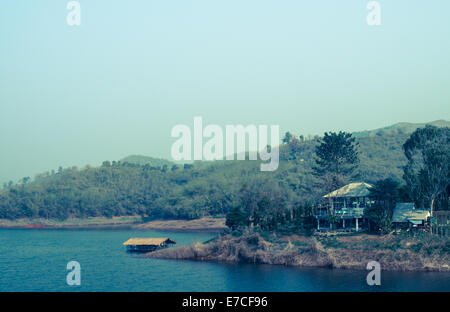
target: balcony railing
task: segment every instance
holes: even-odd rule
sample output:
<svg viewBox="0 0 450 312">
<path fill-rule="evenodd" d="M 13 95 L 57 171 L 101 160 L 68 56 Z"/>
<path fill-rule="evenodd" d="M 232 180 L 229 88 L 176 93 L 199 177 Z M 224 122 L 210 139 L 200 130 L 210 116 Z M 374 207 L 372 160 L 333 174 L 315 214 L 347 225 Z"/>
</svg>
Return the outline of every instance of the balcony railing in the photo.
<svg viewBox="0 0 450 312">
<path fill-rule="evenodd" d="M 364 213 L 364 208 L 344 208 L 340 209 L 337 209 L 333 212 L 337 215 L 347 216 L 362 216 Z"/>
<path fill-rule="evenodd" d="M 334 209 L 334 215 L 339 216 L 346 217 L 344 216 L 355 217 L 362 217 L 364 214 L 364 208 L 342 208 L 338 209 Z M 315 215 L 318 216 L 325 216 L 330 214 L 330 210 L 322 207 L 323 208 L 316 209 Z"/>
</svg>

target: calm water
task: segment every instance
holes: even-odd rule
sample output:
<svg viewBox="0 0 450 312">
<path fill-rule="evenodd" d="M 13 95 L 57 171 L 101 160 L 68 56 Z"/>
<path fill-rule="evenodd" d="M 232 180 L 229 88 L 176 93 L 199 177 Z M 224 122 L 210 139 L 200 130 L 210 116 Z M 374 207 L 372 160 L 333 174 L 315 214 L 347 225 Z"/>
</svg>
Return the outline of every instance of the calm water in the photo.
<svg viewBox="0 0 450 312">
<path fill-rule="evenodd" d="M 450 291 L 450 273 L 420 273 L 382 272 L 382 285 L 376 288 L 367 286 L 365 280 L 367 272 L 323 269 L 308 269 L 278 266 L 226 264 L 138 258 L 125 252 L 122 243 L 130 237 L 169 237 L 177 241 L 179 245 L 190 244 L 197 241 L 204 241 L 214 236 L 207 233 L 178 233 L 150 231 L 62 230 L 28 230 L 0 229 L 0 291 L 364 291 L 368 290 L 399 291 Z M 67 286 L 66 281 L 66 264 L 73 259 L 81 264 L 81 286 Z"/>
</svg>

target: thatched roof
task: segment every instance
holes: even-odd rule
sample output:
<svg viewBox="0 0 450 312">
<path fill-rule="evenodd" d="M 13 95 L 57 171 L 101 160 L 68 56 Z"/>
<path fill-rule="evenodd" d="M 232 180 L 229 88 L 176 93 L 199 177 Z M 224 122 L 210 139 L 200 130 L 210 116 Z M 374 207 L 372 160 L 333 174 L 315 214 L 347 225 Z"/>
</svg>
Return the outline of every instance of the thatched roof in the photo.
<svg viewBox="0 0 450 312">
<path fill-rule="evenodd" d="M 158 246 L 164 243 L 169 244 L 176 244 L 176 242 L 168 238 L 130 238 L 130 239 L 123 243 L 123 245 L 132 245 L 151 246 Z"/>
<path fill-rule="evenodd" d="M 416 223 L 413 221 L 426 221 L 429 216 L 430 216 L 430 212 L 428 210 L 420 209 L 415 209 L 414 204 L 415 203 L 397 203 L 393 213 L 392 222 L 396 222 L 400 223 L 405 222 L 409 222 Z"/>
<path fill-rule="evenodd" d="M 326 198 L 331 197 L 361 197 L 368 196 L 370 193 L 369 189 L 373 187 L 373 186 L 367 183 L 362 182 L 359 182 L 355 183 L 351 183 L 344 186 L 328 194 L 323 196 L 324 197 Z"/>
</svg>

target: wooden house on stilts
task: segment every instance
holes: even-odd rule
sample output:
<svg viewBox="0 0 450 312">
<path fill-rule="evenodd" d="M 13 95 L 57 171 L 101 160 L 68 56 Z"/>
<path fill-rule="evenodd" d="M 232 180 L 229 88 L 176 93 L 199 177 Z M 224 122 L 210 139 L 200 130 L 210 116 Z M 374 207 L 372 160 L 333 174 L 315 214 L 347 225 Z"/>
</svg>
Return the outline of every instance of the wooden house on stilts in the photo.
<svg viewBox="0 0 450 312">
<path fill-rule="evenodd" d="M 316 226 L 316 230 L 321 231 L 328 231 L 332 230 L 341 231 L 354 231 L 358 232 L 362 228 L 367 226 L 368 222 L 364 216 L 364 210 L 374 204 L 374 200 L 370 196 L 370 190 L 373 186 L 367 183 L 360 182 L 358 183 L 351 183 L 323 196 L 323 203 L 317 207 L 315 212 Z M 330 221 L 330 215 L 338 221 L 334 228 Z"/>
</svg>

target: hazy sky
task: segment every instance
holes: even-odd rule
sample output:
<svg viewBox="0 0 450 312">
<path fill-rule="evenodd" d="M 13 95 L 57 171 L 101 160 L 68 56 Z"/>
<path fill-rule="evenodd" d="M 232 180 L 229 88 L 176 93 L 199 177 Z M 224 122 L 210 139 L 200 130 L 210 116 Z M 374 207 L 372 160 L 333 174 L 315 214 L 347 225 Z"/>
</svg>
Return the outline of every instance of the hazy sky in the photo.
<svg viewBox="0 0 450 312">
<path fill-rule="evenodd" d="M 169 158 L 171 144 L 170 129 L 177 124 L 192 125 L 194 116 L 202 116 L 205 124 L 279 124 L 282 133 L 288 130 L 296 134 L 320 134 L 329 130 L 353 131 L 377 128 L 401 121 L 422 122 L 450 118 L 450 1 L 380 0 L 382 26 L 367 26 L 367 0 L 323 1 L 275 0 L 137 0 L 131 1 L 81 0 L 81 26 L 67 26 L 67 0 L 1 0 L 0 6 L 0 182 L 14 180 L 58 167 L 96 165 L 107 159 L 117 160 L 133 153 Z"/>
</svg>

